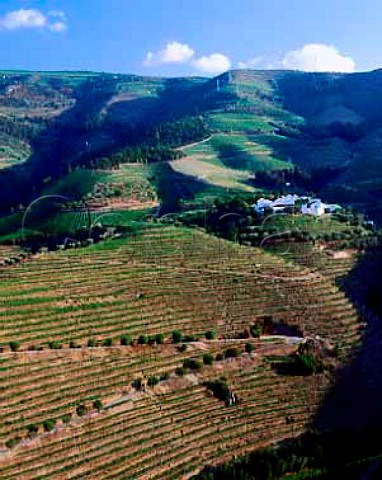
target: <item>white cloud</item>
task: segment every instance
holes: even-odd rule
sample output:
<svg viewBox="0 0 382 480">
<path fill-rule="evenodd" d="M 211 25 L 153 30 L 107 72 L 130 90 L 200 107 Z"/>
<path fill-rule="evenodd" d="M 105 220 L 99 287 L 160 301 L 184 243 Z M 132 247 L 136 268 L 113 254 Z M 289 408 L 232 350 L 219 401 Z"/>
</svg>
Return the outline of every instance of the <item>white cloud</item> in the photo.
<svg viewBox="0 0 382 480">
<path fill-rule="evenodd" d="M 334 46 L 323 44 L 307 44 L 300 49 L 288 52 L 284 57 L 281 63 L 284 69 L 298 70 L 312 72 L 343 72 L 350 73 L 355 71 L 356 64 L 354 60 L 350 57 L 342 55 Z"/>
<path fill-rule="evenodd" d="M 206 56 L 198 57 L 194 49 L 188 45 L 174 41 L 167 43 L 164 49 L 154 52 L 148 52 L 144 61 L 143 60 L 143 65 L 147 67 L 157 66 L 163 64 L 170 63 L 185 64 L 189 65 L 199 72 L 210 75 L 211 74 L 218 74 L 228 70 L 231 68 L 231 62 L 228 57 L 220 53 L 216 53 Z"/>
<path fill-rule="evenodd" d="M 66 30 L 68 28 L 66 23 L 64 22 L 58 21 L 60 22 L 55 22 L 49 25 L 49 29 L 54 32 L 62 32 Z"/>
<path fill-rule="evenodd" d="M 192 63 L 196 68 L 198 70 L 203 73 L 210 74 L 217 74 L 225 72 L 231 68 L 231 60 L 226 56 L 220 53 L 215 53 L 208 56 L 204 56 L 199 58 L 194 59 Z"/>
<path fill-rule="evenodd" d="M 148 53 L 144 62 L 144 66 L 153 66 L 158 65 L 164 63 L 187 63 L 190 59 L 194 57 L 195 51 L 188 45 L 174 41 L 168 43 L 164 49 L 156 52 L 148 52 Z"/>
<path fill-rule="evenodd" d="M 45 27 L 47 23 L 47 18 L 40 11 L 33 9 L 21 9 L 16 11 L 12 11 L 6 14 L 0 21 L 0 25 L 3 29 L 10 30 L 14 30 L 24 28 L 38 28 Z"/>
<path fill-rule="evenodd" d="M 61 32 L 67 29 L 67 20 L 63 11 L 50 11 L 47 15 L 36 9 L 21 9 L 9 12 L 0 19 L 0 30 L 6 30 L 10 31 L 22 29 L 43 29 L 45 28 L 55 32 Z"/>
</svg>

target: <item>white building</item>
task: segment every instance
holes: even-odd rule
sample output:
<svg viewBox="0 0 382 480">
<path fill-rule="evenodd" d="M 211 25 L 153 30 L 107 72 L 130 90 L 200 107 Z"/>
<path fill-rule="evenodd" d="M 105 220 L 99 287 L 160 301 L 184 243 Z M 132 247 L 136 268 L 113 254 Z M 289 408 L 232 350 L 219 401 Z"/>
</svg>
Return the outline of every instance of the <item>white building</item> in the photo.
<svg viewBox="0 0 382 480">
<path fill-rule="evenodd" d="M 264 213 L 264 211 L 268 208 L 272 208 L 273 202 L 273 201 L 268 199 L 262 198 L 260 198 L 256 203 L 252 205 L 252 208 L 258 213 Z"/>
<path fill-rule="evenodd" d="M 341 209 L 340 205 L 332 204 L 326 204 L 318 198 L 301 197 L 295 194 L 288 194 L 290 195 L 283 196 L 273 200 L 262 198 L 257 201 L 252 207 L 258 213 L 264 213 L 266 209 L 270 209 L 273 213 L 282 212 L 286 209 L 298 206 L 299 210 L 302 214 L 317 216 L 321 216 L 325 214 L 329 214 Z"/>
<path fill-rule="evenodd" d="M 274 212 L 278 212 L 283 211 L 286 207 L 295 207 L 296 201 L 300 198 L 296 195 L 287 195 L 279 198 L 275 200 L 271 200 L 263 198 L 259 199 L 256 203 L 252 205 L 252 208 L 259 213 L 264 213 L 265 209 L 270 209 Z"/>
<path fill-rule="evenodd" d="M 325 204 L 325 213 L 335 213 L 337 211 L 342 209 L 342 207 L 340 205 L 336 204 Z"/>
<path fill-rule="evenodd" d="M 301 213 L 304 214 L 316 216 L 321 216 L 326 213 L 325 212 L 325 204 L 319 199 L 310 199 L 309 201 L 301 206 Z"/>
<path fill-rule="evenodd" d="M 286 208 L 294 207 L 299 199 L 299 195 L 294 195 L 288 194 L 290 195 L 283 196 L 273 201 L 272 207 L 274 212 L 281 211 L 282 211 Z"/>
</svg>

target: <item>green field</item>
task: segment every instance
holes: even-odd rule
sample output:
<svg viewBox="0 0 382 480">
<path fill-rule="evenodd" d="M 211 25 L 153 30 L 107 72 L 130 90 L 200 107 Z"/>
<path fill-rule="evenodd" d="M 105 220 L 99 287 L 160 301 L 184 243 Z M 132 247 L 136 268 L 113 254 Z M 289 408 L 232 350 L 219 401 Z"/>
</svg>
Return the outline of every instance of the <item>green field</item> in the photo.
<svg viewBox="0 0 382 480">
<path fill-rule="evenodd" d="M 247 170 L 253 172 L 270 169 L 287 168 L 288 164 L 280 160 L 274 156 L 271 149 L 261 144 L 257 143 L 254 137 L 249 135 L 231 134 L 232 135 L 222 134 L 212 135 L 211 140 L 189 147 L 185 147 L 183 150 L 185 154 L 207 162 L 220 167 L 225 167 L 240 170 Z"/>
<path fill-rule="evenodd" d="M 251 184 L 250 180 L 255 178 L 255 172 L 272 169 L 282 169 L 289 168 L 290 164 L 279 159 L 275 156 L 270 148 L 256 141 L 256 137 L 250 135 L 234 134 L 214 134 L 209 140 L 181 148 L 187 158 L 172 162 L 173 168 L 180 173 L 193 177 L 216 186 L 237 191 L 254 192 L 255 188 Z"/>
<path fill-rule="evenodd" d="M 218 113 L 213 113 L 208 116 L 211 122 L 213 127 L 220 131 L 228 133 L 235 132 L 270 132 L 274 129 L 269 124 L 268 118 L 259 117 L 244 113 L 239 113 L 217 112 Z"/>
</svg>

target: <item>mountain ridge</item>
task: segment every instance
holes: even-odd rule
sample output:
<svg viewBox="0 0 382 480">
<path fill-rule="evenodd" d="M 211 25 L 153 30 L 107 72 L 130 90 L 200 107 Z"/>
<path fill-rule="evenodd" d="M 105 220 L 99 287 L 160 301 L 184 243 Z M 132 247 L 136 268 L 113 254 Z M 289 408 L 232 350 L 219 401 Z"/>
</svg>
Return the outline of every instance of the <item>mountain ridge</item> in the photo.
<svg viewBox="0 0 382 480">
<path fill-rule="evenodd" d="M 209 130 L 228 136 L 233 133 L 244 134 L 251 145 L 256 144 L 260 149 L 270 151 L 269 157 L 285 162 L 286 169 L 291 162 L 308 171 L 323 166 L 343 167 L 345 171 L 333 184 L 328 184 L 322 193 L 333 201 L 359 205 L 363 211 L 380 214 L 382 207 L 374 198 L 382 187 L 382 163 L 379 157 L 379 140 L 382 130 L 382 85 L 379 81 L 381 70 L 345 74 L 331 73 L 314 73 L 284 70 L 232 70 L 212 78 L 192 77 L 161 78 L 126 74 L 111 74 L 87 72 L 22 73 L 2 74 L 0 82 L 0 134 L 6 147 L 2 153 L 4 166 L 12 168 L 0 173 L 0 183 L 9 183 L 9 176 L 17 182 L 23 176 L 29 175 L 33 184 L 32 193 L 29 184 L 20 189 L 30 194 L 7 202 L 6 195 L 13 197 L 10 191 L 0 199 L 3 209 L 26 201 L 41 190 L 41 182 L 44 178 L 60 176 L 70 167 L 61 168 L 58 164 L 73 165 L 91 163 L 101 157 L 107 157 L 132 144 L 163 145 L 162 128 L 188 117 L 202 118 Z M 43 173 L 48 163 L 52 164 L 54 172 Z M 239 152 L 246 152 L 247 146 L 243 140 Z M 237 145 L 233 143 L 232 154 L 238 153 Z M 365 189 L 364 182 L 371 183 L 371 188 Z M 171 146 L 184 146 L 180 142 Z M 54 156 L 55 162 L 47 161 Z"/>
</svg>

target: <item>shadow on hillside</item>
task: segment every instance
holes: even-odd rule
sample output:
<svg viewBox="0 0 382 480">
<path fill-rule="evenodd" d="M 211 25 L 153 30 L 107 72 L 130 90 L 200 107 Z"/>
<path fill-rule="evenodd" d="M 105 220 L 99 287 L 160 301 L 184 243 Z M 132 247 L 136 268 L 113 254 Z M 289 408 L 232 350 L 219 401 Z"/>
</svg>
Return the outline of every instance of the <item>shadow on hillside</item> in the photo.
<svg viewBox="0 0 382 480">
<path fill-rule="evenodd" d="M 382 307 L 382 290 L 381 286 L 382 274 L 382 257 L 379 252 L 376 262 L 376 257 L 369 252 L 360 256 L 350 275 L 340 280 L 340 286 L 357 307 L 358 313 L 366 325 L 362 337 L 360 345 L 353 350 L 350 362 L 338 371 L 334 385 L 327 395 L 314 420 L 314 425 L 318 430 L 353 429 L 360 427 L 369 427 L 382 426 L 382 319 L 370 307 Z"/>
<path fill-rule="evenodd" d="M 43 130 L 32 142 L 33 152 L 31 156 L 25 163 L 0 171 L 0 213 L 8 213 L 10 208 L 15 205 L 28 203 L 37 196 L 44 183 L 58 177 L 69 170 L 69 165 L 76 166 L 93 151 L 101 150 L 113 143 L 113 136 L 107 131 L 102 132 L 102 122 L 100 122 L 100 113 L 115 91 L 117 81 L 107 75 L 86 80 L 75 93 L 76 104 L 71 108 L 65 111 Z"/>
<path fill-rule="evenodd" d="M 222 144 L 224 143 L 214 145 L 215 150 L 217 151 L 219 160 L 227 167 L 232 169 L 243 170 L 248 170 L 252 171 L 254 168 L 254 158 L 244 149 L 236 145 L 232 144 Z"/>
<path fill-rule="evenodd" d="M 177 172 L 172 169 L 171 165 L 167 163 L 164 163 L 157 166 L 155 182 L 157 186 L 158 194 L 162 201 L 161 205 L 160 214 L 162 215 L 170 213 L 175 213 L 181 211 L 181 201 L 193 201 L 197 195 L 202 194 L 214 189 L 214 187 L 207 183 L 194 177 Z"/>
<path fill-rule="evenodd" d="M 126 130 L 126 126 L 130 128 L 139 123 L 145 120 L 145 119 L 155 106 L 158 100 L 154 97 L 143 97 L 141 98 L 133 98 L 129 100 L 123 100 L 115 102 L 108 106 L 105 121 L 106 124 L 112 125 L 113 129 L 121 130 L 121 135 Z"/>
<path fill-rule="evenodd" d="M 177 120 L 184 116 L 191 116 L 200 115 L 207 111 L 219 109 L 236 101 L 237 97 L 236 95 L 224 89 L 218 89 L 217 84 L 217 79 L 206 80 L 205 78 L 173 78 L 166 81 L 163 89 L 159 94 L 158 102 L 153 113 L 158 121 L 162 121 Z"/>
</svg>

